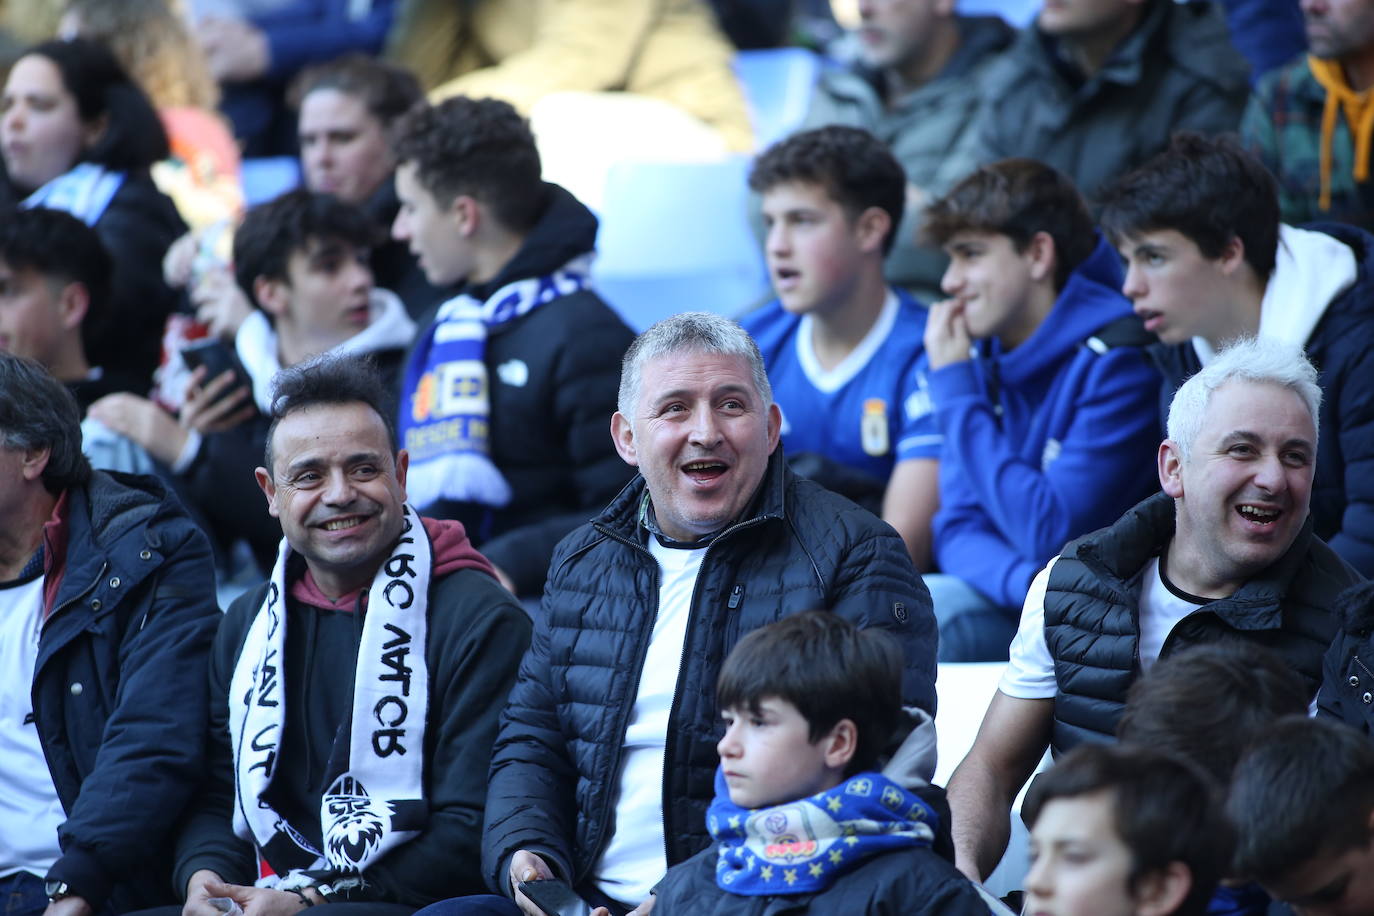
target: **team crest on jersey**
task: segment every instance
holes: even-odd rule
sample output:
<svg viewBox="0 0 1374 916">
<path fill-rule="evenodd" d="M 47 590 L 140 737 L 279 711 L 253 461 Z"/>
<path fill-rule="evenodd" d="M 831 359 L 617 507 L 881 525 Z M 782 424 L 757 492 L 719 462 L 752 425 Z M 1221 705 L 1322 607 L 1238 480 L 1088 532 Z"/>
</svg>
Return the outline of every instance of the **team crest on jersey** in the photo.
<svg viewBox="0 0 1374 916">
<path fill-rule="evenodd" d="M 861 422 L 861 444 L 865 454 L 876 457 L 887 454 L 890 449 L 889 425 L 886 401 L 880 398 L 869 398 L 864 401 Z"/>
</svg>

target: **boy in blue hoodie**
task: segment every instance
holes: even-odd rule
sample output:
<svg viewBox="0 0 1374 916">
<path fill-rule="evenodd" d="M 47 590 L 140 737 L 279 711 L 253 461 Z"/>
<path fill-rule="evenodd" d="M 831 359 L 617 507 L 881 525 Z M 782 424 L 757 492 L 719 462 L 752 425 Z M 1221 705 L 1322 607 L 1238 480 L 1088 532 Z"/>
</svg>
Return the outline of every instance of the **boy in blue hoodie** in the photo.
<svg viewBox="0 0 1374 916">
<path fill-rule="evenodd" d="M 1028 586 L 1036 571 L 1070 539 L 1110 523 L 1156 487 L 1154 455 L 1160 436 L 1155 400 L 1159 378 L 1142 349 L 1150 341 L 1121 292 L 1120 259 L 1096 231 L 1082 197 L 1066 177 L 1041 162 L 1011 158 L 980 167 L 927 209 L 925 230 L 952 258 L 941 284 L 949 299 L 932 306 L 925 333 L 928 389 L 942 440 L 938 510 L 933 522 L 934 555 L 941 574 L 926 576 L 940 626 L 940 661 L 1005 660 Z"/>
<path fill-rule="evenodd" d="M 939 832 L 939 816 L 929 803 L 877 771 L 878 758 L 900 725 L 900 654 L 890 637 L 822 611 L 789 616 L 744 637 L 725 661 L 716 688 L 726 730 L 717 747 L 721 760 L 715 800 L 708 812 L 708 827 L 716 842 L 712 847 L 670 869 L 655 890 L 654 916 L 724 916 L 772 912 L 844 914 L 988 914 L 977 890 L 930 847 Z"/>
</svg>

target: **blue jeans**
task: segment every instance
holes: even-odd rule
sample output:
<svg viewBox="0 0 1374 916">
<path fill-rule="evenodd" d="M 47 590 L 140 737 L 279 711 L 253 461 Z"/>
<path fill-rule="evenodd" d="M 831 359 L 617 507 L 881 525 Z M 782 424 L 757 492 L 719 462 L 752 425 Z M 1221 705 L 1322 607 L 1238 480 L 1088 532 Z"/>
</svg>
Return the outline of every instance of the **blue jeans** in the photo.
<svg viewBox="0 0 1374 916">
<path fill-rule="evenodd" d="M 939 630 L 938 661 L 943 662 L 979 662 L 1007 660 L 1009 646 L 1017 630 L 1020 616 L 999 606 L 958 577 L 946 574 L 927 574 L 922 578 L 930 593 Z"/>
<path fill-rule="evenodd" d="M 416 916 L 523 916 L 521 910 L 511 901 L 503 897 L 492 895 L 470 896 L 442 900 L 417 911 Z"/>
<path fill-rule="evenodd" d="M 0 879 L 0 916 L 41 916 L 49 903 L 45 888 L 45 880 L 29 872 L 19 872 Z"/>
</svg>

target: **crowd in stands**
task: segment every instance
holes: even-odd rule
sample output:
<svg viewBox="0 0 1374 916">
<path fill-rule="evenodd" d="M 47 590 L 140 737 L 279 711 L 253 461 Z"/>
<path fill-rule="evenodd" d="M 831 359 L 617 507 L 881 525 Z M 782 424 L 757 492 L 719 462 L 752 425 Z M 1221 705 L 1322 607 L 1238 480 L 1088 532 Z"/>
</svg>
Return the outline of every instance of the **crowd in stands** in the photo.
<svg viewBox="0 0 1374 916">
<path fill-rule="evenodd" d="M 1027 22 L 944 0 L 0 0 L 0 894 L 7 916 L 330 916 L 486 916 L 813 913 L 1159 916 L 1374 913 L 1374 451 L 1374 0 L 1044 0 Z M 598 287 L 599 232 L 620 217 L 612 187 L 625 168 L 715 164 L 740 208 L 702 223 L 754 232 L 767 295 L 672 313 Z M 937 703 L 937 676 L 995 664 L 987 710 Z M 748 60 L 792 63 L 793 110 L 765 112 Z M 948 718 L 982 716 L 976 737 L 937 783 L 936 740 Z M 1007 853 L 1016 818 L 1029 830 L 1028 862 Z"/>
</svg>

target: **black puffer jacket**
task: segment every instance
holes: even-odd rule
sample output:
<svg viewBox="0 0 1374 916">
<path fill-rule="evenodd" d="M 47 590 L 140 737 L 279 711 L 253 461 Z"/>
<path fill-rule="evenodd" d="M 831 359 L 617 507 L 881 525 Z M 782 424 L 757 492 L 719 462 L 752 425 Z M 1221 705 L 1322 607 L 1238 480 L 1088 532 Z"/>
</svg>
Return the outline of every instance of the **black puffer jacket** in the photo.
<svg viewBox="0 0 1374 916">
<path fill-rule="evenodd" d="M 1318 370 L 1323 397 L 1319 412 L 1318 457 L 1310 503 L 1315 533 L 1365 576 L 1374 576 L 1374 236 L 1354 226 L 1325 224 L 1302 227 L 1323 232 L 1352 247 L 1358 268 L 1356 283 L 1330 301 L 1306 342 L 1305 352 Z M 1148 353 L 1164 377 L 1161 406 L 1165 418 L 1174 393 L 1182 382 L 1202 367 L 1191 341 L 1179 345 L 1153 345 Z"/>
<path fill-rule="evenodd" d="M 601 514 L 560 543 L 551 567 L 540 620 L 503 719 L 493 757 L 483 849 L 483 870 L 492 887 L 508 893 L 504 877 L 513 852 L 525 848 L 541 853 L 574 885 L 586 881 L 610 838 L 622 744 L 657 611 L 659 568 L 646 546 L 638 518 L 646 486 L 638 477 Z M 904 653 L 903 702 L 934 713 L 936 630 L 929 596 L 895 531 L 864 509 L 790 472 L 779 448 L 773 455 L 753 507 L 708 547 L 697 580 L 665 750 L 664 827 L 670 866 L 710 845 L 704 818 L 713 792 L 720 727 L 713 690 L 721 662 L 742 635 L 790 614 L 827 607 L 861 626 L 886 630 L 899 640 Z"/>
<path fill-rule="evenodd" d="M 1340 599 L 1341 631 L 1333 642 L 1324 659 L 1323 681 L 1318 696 L 1318 714 L 1338 719 L 1368 735 L 1374 734 L 1374 583 L 1365 582 L 1348 590 Z"/>
<path fill-rule="evenodd" d="M 1051 570 L 1044 604 L 1046 643 L 1054 659 L 1057 684 L 1052 743 L 1056 755 L 1086 740 L 1112 740 L 1130 686 L 1139 676 L 1139 603 L 1143 572 L 1151 558 L 1159 554 L 1174 535 L 1174 501 L 1162 492 L 1133 507 L 1117 523 L 1069 543 Z M 1241 639 L 1275 651 L 1304 678 L 1313 695 L 1321 678 L 1322 656 L 1336 631 L 1335 600 L 1338 594 L 1361 577 L 1313 533 L 1310 517 L 1288 551 L 1261 575 L 1251 580 L 1232 596 L 1211 602 L 1176 625 L 1165 642 L 1160 657 L 1194 644 Z"/>
</svg>

